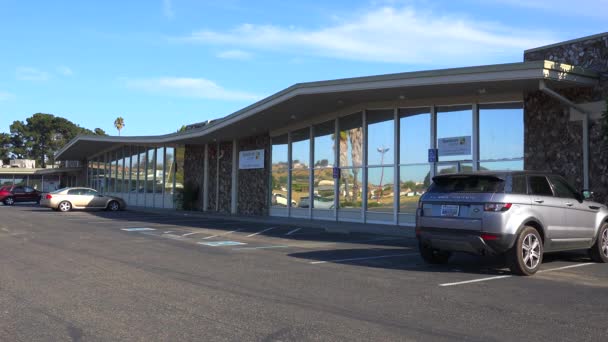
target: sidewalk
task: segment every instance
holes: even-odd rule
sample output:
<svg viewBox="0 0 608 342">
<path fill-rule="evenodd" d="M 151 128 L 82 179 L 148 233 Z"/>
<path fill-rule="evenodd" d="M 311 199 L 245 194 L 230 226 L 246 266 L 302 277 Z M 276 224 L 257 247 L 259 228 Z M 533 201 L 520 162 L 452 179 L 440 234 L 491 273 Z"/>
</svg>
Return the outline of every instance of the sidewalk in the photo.
<svg viewBox="0 0 608 342">
<path fill-rule="evenodd" d="M 139 212 L 154 213 L 159 213 L 182 217 L 197 217 L 256 223 L 266 224 L 289 225 L 300 227 L 317 228 L 321 228 L 328 232 L 349 234 L 350 233 L 368 233 L 382 235 L 415 238 L 415 231 L 414 227 L 401 226 L 377 224 L 371 224 L 344 222 L 305 219 L 269 216 L 241 216 L 213 213 L 208 213 L 197 211 L 179 211 L 172 209 L 167 209 L 136 207 L 129 207 L 128 210 Z"/>
</svg>

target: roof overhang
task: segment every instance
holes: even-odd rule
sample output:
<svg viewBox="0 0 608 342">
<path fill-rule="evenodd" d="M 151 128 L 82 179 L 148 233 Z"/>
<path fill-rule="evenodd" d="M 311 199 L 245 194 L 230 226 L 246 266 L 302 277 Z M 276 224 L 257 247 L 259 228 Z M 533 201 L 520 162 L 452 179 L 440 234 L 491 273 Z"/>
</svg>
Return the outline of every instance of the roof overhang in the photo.
<svg viewBox="0 0 608 342">
<path fill-rule="evenodd" d="M 35 175 L 52 175 L 73 172 L 81 172 L 83 168 L 79 167 L 71 168 L 0 168 L 0 175 L 14 175 L 18 176 Z"/>
<path fill-rule="evenodd" d="M 464 97 L 479 93 L 481 89 L 488 94 L 518 93 L 522 95 L 526 92 L 539 90 L 540 80 L 553 89 L 595 86 L 598 81 L 598 75 L 574 66 L 547 61 L 526 62 L 403 73 L 296 84 L 234 113 L 199 128 L 179 133 L 155 136 L 128 137 L 78 136 L 56 153 L 56 160 L 81 160 L 102 151 L 125 144 L 142 145 L 181 144 L 194 144 L 228 140 L 266 133 L 293 124 L 297 121 L 304 121 L 323 114 L 335 112 L 356 104 L 395 101 L 399 99 L 419 100 L 452 97 Z"/>
</svg>

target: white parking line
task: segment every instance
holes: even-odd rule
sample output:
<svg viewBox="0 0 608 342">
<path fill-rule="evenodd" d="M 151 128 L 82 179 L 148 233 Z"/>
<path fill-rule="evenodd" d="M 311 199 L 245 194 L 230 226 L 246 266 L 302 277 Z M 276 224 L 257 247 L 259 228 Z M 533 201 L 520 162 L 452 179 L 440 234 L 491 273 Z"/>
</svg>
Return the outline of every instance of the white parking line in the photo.
<svg viewBox="0 0 608 342">
<path fill-rule="evenodd" d="M 252 247 L 236 248 L 232 250 L 249 250 L 260 249 L 264 249 L 283 248 L 288 248 L 291 246 L 281 245 L 278 245 L 274 246 L 266 246 L 256 247 Z"/>
<path fill-rule="evenodd" d="M 403 254 L 398 254 L 386 255 L 370 257 L 363 257 L 355 258 L 341 259 L 322 261 L 315 261 L 309 263 L 311 264 L 317 264 L 332 263 L 350 261 L 369 260 L 374 259 L 387 258 L 405 256 L 415 255 L 419 255 L 419 253 L 405 253 Z"/>
<path fill-rule="evenodd" d="M 196 234 L 203 234 L 207 232 L 190 232 L 192 233 L 187 233 L 180 236 L 184 237 Z"/>
<path fill-rule="evenodd" d="M 220 236 L 224 236 L 230 234 L 241 231 L 243 229 L 238 229 L 236 230 L 231 231 L 221 234 L 213 235 L 211 236 L 205 237 L 202 239 L 209 239 Z"/>
<path fill-rule="evenodd" d="M 252 237 L 263 233 L 269 231 L 273 229 L 275 229 L 278 227 L 270 227 L 272 228 L 268 228 L 258 232 L 257 232 L 246 236 L 248 237 Z"/>
<path fill-rule="evenodd" d="M 513 275 L 504 275 L 500 276 L 496 276 L 476 279 L 465 281 L 450 283 L 439 284 L 439 286 L 444 287 L 460 285 L 488 281 L 513 277 Z M 592 265 L 595 263 L 584 263 L 582 264 L 578 264 L 560 267 L 538 271 L 537 273 L 542 273 L 562 270 L 580 267 Z"/>
<path fill-rule="evenodd" d="M 297 232 L 303 228 L 297 228 L 295 229 L 294 229 L 285 234 L 287 236 L 291 235 Z"/>
</svg>

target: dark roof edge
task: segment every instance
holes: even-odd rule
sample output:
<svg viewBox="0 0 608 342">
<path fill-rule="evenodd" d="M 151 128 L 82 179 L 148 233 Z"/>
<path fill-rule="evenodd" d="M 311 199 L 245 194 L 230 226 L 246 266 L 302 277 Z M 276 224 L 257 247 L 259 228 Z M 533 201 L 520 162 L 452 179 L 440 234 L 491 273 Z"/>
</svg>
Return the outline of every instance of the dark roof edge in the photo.
<svg viewBox="0 0 608 342">
<path fill-rule="evenodd" d="M 608 36 L 608 32 L 605 32 L 588 36 L 573 39 L 561 42 L 550 44 L 544 46 L 528 49 L 524 51 L 524 54 L 531 52 L 534 52 L 543 50 L 551 48 L 575 43 L 593 39 L 600 38 L 604 36 Z"/>
</svg>

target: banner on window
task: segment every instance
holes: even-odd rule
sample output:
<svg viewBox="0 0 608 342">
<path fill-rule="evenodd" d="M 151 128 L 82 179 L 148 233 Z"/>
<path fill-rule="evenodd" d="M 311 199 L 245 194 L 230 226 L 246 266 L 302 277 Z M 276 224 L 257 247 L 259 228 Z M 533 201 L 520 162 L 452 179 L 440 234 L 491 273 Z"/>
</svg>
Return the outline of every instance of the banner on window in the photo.
<svg viewBox="0 0 608 342">
<path fill-rule="evenodd" d="M 467 155 L 471 155 L 471 136 L 462 136 L 458 137 L 438 138 L 438 152 L 439 156 L 452 156 Z"/>
<path fill-rule="evenodd" d="M 264 151 L 264 149 L 257 150 L 241 151 L 239 154 L 239 169 L 259 169 L 264 168 Z"/>
</svg>

